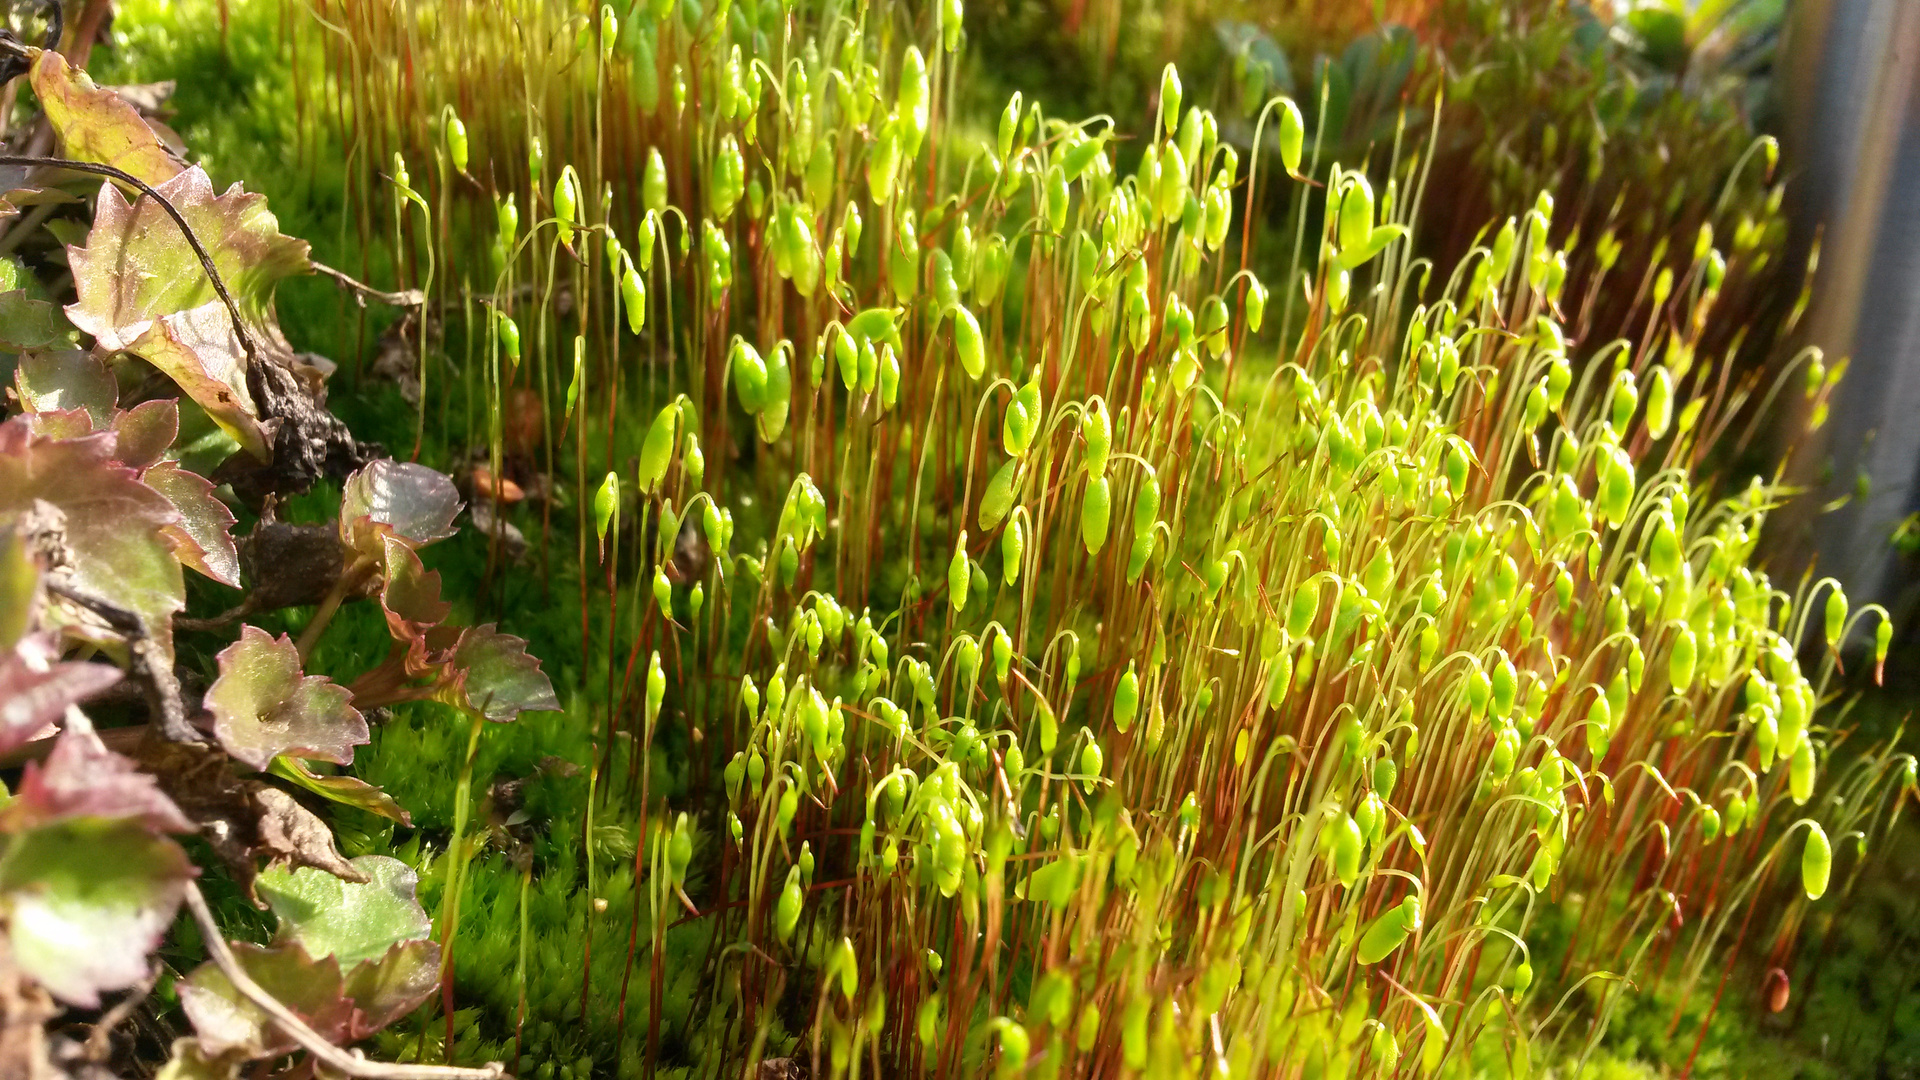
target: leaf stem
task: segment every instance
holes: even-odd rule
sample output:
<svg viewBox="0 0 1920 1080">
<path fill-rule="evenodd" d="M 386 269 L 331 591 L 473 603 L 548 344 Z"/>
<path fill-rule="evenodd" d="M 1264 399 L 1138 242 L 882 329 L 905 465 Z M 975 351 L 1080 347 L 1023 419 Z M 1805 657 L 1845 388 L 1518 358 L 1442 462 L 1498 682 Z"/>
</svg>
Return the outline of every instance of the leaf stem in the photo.
<svg viewBox="0 0 1920 1080">
<path fill-rule="evenodd" d="M 211 959 L 241 995 L 272 1018 L 278 1028 L 331 1069 L 362 1080 L 504 1080 L 508 1075 L 501 1063 L 493 1062 L 482 1068 L 377 1062 L 334 1045 L 251 979 L 230 950 L 196 883 L 185 882 L 185 901 L 201 931 Z"/>
</svg>

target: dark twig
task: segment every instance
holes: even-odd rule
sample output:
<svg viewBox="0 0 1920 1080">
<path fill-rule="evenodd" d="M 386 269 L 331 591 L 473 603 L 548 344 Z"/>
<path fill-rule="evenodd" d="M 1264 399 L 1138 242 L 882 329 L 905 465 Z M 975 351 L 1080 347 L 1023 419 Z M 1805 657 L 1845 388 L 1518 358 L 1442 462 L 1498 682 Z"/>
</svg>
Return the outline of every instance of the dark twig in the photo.
<svg viewBox="0 0 1920 1080">
<path fill-rule="evenodd" d="M 113 1030 L 126 1021 L 146 999 L 156 982 L 161 970 L 156 964 L 146 977 L 121 1000 L 104 1013 L 94 1024 L 84 1044 L 84 1054 L 89 1061 L 99 1062 L 105 1060 L 110 1049 L 108 1042 Z"/>
<path fill-rule="evenodd" d="M 331 278 L 337 283 L 358 294 L 357 299 L 364 306 L 365 299 L 369 297 L 389 305 L 399 307 L 419 307 L 424 305 L 427 298 L 425 292 L 419 289 L 409 289 L 398 292 L 386 292 L 361 282 L 343 272 L 309 258 L 310 267 L 323 276 Z"/>
<path fill-rule="evenodd" d="M 0 86 L 15 78 L 31 69 L 30 49 L 8 29 L 0 28 L 0 50 L 8 54 L 0 63 Z M 60 0 L 42 0 L 41 9 L 47 27 L 42 47 L 44 51 L 57 49 L 63 32 L 63 5 Z"/>
<path fill-rule="evenodd" d="M 179 684 L 170 661 L 150 634 L 139 615 L 114 603 L 90 595 L 59 581 L 47 580 L 47 590 L 95 614 L 128 640 L 133 676 L 144 688 L 156 728 L 167 740 L 178 743 L 199 744 L 205 741 L 201 734 L 188 722 Z"/>
<path fill-rule="evenodd" d="M 170 201 L 151 186 L 133 175 L 114 167 L 71 159 L 0 154 L 0 165 L 16 165 L 28 167 L 50 166 L 91 173 L 112 178 L 137 188 L 141 193 L 154 199 L 175 222 L 192 248 L 231 317 L 235 332 L 250 363 L 258 365 L 259 359 L 254 341 L 244 324 L 239 310 L 207 251 L 182 214 Z"/>
</svg>

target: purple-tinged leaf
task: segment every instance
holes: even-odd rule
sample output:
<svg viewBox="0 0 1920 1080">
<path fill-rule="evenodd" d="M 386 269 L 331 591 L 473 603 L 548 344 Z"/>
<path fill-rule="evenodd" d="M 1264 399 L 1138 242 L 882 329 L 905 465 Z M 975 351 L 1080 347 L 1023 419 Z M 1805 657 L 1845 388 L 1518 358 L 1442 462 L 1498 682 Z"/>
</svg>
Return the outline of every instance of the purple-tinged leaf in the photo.
<svg viewBox="0 0 1920 1080">
<path fill-rule="evenodd" d="M 58 335 L 55 319 L 56 310 L 53 304 L 29 297 L 24 290 L 12 290 L 0 293 L 0 346 L 15 352 L 45 347 L 55 341 Z"/>
<path fill-rule="evenodd" d="M 63 731 L 44 764 L 30 761 L 25 767 L 17 796 L 0 811 L 0 831 L 20 834 L 83 819 L 127 822 L 151 831 L 192 832 L 195 828 L 149 773 L 140 770 L 133 761 L 107 748 L 90 726 L 70 725 Z"/>
<path fill-rule="evenodd" d="M 0 754 L 48 733 L 49 726 L 64 716 L 67 706 L 79 703 L 119 681 L 122 675 L 119 669 L 105 664 L 65 662 L 55 663 L 45 670 L 37 670 L 19 653 L 10 649 L 0 655 Z"/>
<path fill-rule="evenodd" d="M 183 233 L 156 202 L 144 197 L 130 204 L 115 187 L 103 188 L 86 246 L 68 249 L 78 300 L 66 309 L 73 325 L 94 336 L 99 350 L 131 350 L 167 372 L 256 458 L 266 460 L 266 440 L 245 374 L 246 358 L 228 312 Z M 179 210 L 203 245 L 239 309 L 249 335 L 263 351 L 262 361 L 294 363 L 273 314 L 272 294 L 279 280 L 310 271 L 306 243 L 282 235 L 262 196 L 242 192 L 237 185 L 216 198 L 205 172 L 194 166 L 155 188 Z"/>
<path fill-rule="evenodd" d="M 439 985 L 441 949 L 438 942 L 430 940 L 411 940 L 396 944 L 377 960 L 364 962 L 347 973 L 346 992 L 355 1004 L 355 1011 L 347 1037 L 347 1041 L 357 1041 L 390 1025 L 408 1014 L 430 996 Z"/>
<path fill-rule="evenodd" d="M 381 789 L 353 776 L 342 774 L 315 774 L 298 758 L 282 756 L 274 759 L 269 768 L 270 774 L 283 778 L 331 801 L 363 810 L 408 827 L 412 825 L 411 815 L 399 803 Z"/>
<path fill-rule="evenodd" d="M 368 855 L 352 860 L 352 866 L 370 880 L 356 884 L 314 869 L 263 872 L 256 881 L 256 890 L 281 920 L 276 942 L 296 942 L 310 955 L 336 958 L 344 970 L 385 956 L 395 944 L 428 938 L 432 928 L 431 919 L 416 901 L 417 873 L 403 862 L 386 856 Z"/>
<path fill-rule="evenodd" d="M 312 958 L 295 942 L 266 947 L 248 943 L 233 943 L 230 947 L 238 963 L 253 981 L 321 1034 L 339 1042 L 351 1024 L 355 1008 L 345 994 L 340 965 L 332 957 Z M 181 1004 L 196 1032 L 202 1050 L 213 1056 L 236 1056 L 251 1059 L 279 1056 L 299 1048 L 266 1014 L 236 990 L 224 972 L 208 961 L 178 985 Z"/>
<path fill-rule="evenodd" d="M 35 58 L 29 81 L 67 157 L 112 166 L 156 187 L 180 173 L 184 167 L 163 145 L 135 108 L 111 90 L 96 86 L 84 70 L 73 69 L 59 53 L 49 50 Z"/>
<path fill-rule="evenodd" d="M 159 462 L 179 434 L 179 409 L 177 400 L 167 398 L 141 402 L 131 409 L 114 412 L 110 426 L 117 436 L 116 457 L 122 464 L 138 469 L 144 469 Z"/>
<path fill-rule="evenodd" d="M 385 559 L 378 540 L 380 534 L 389 535 L 416 549 L 454 534 L 453 522 L 462 505 L 452 478 L 420 464 L 383 459 L 372 463 L 350 476 L 343 489 L 340 516 L 342 540 L 368 559 Z"/>
<path fill-rule="evenodd" d="M 172 656 L 172 616 L 184 605 L 184 582 L 180 562 L 164 529 L 180 522 L 180 514 L 164 496 L 140 482 L 134 472 L 113 462 L 115 438 L 110 432 L 63 440 L 34 435 L 25 416 L 0 423 L 0 522 L 35 513 L 42 502 L 59 513 L 71 562 L 71 583 L 86 593 L 107 599 L 138 614 L 166 657 Z"/>
<path fill-rule="evenodd" d="M 539 660 L 527 653 L 525 640 L 497 632 L 493 624 L 462 629 L 449 661 L 450 676 L 435 699 L 478 713 L 495 722 L 514 722 L 523 711 L 558 711 L 560 707 L 550 681 L 541 669 Z"/>
<path fill-rule="evenodd" d="M 283 754 L 347 764 L 352 761 L 353 747 L 367 742 L 370 736 L 363 716 L 351 706 L 349 691 L 321 676 L 303 676 L 297 648 L 286 634 L 276 639 L 257 627 L 245 626 L 240 639 L 218 655 L 220 674 L 204 696 L 207 709 L 213 714 L 215 735 L 231 756 L 257 770 L 265 770 L 274 757 Z"/>
<path fill-rule="evenodd" d="M 167 527 L 165 531 L 182 563 L 208 577 L 234 588 L 241 586 L 237 546 L 230 531 L 236 520 L 231 512 L 214 494 L 214 485 L 207 479 L 184 468 L 174 461 L 162 461 L 146 469 L 141 476 L 142 481 L 169 499 L 181 514 L 182 522 Z"/>
<path fill-rule="evenodd" d="M 31 351 L 22 354 L 15 375 L 16 387 L 28 412 L 38 413 L 78 409 L 86 410 L 95 430 L 107 426 L 115 410 L 118 390 L 113 375 L 99 359 L 83 351 L 60 350 L 56 351 Z"/>
<path fill-rule="evenodd" d="M 83 438 L 94 433 L 95 429 L 89 414 L 83 409 L 54 410 L 28 414 L 27 419 L 34 434 L 45 438 L 66 440 Z"/>
<path fill-rule="evenodd" d="M 154 835 L 137 823 L 125 822 L 104 826 L 77 823 L 41 828 L 15 838 L 0 861 L 0 906 L 5 907 L 13 961 L 57 998 L 75 1007 L 96 1008 L 101 995 L 140 983 L 149 975 L 149 955 L 175 916 L 194 868 L 180 847 L 170 839 Z"/>
<path fill-rule="evenodd" d="M 443 621 L 451 611 L 451 605 L 441 599 L 441 577 L 437 571 L 428 571 L 410 546 L 393 536 L 386 536 L 381 539 L 384 567 L 384 576 L 380 596 L 391 634 L 396 641 L 407 642 L 420 637 Z"/>
</svg>

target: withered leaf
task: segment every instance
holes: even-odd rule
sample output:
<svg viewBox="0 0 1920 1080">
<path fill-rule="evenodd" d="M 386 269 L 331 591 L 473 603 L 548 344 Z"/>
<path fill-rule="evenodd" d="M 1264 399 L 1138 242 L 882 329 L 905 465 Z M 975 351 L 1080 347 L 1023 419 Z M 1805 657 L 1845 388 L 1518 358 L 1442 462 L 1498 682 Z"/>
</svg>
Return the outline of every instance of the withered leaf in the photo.
<svg viewBox="0 0 1920 1080">
<path fill-rule="evenodd" d="M 365 878 L 339 854 L 329 826 L 285 792 L 276 788 L 261 786 L 253 790 L 252 799 L 257 811 L 257 852 L 268 856 L 272 864 L 315 867 L 350 881 L 361 881 Z"/>
</svg>

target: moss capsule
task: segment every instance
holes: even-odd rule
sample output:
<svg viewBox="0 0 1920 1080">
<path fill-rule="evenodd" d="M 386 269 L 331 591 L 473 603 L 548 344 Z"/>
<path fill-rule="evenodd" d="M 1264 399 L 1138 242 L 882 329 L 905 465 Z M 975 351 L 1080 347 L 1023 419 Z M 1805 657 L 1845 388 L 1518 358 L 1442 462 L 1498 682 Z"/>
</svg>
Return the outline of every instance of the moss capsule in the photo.
<svg viewBox="0 0 1920 1080">
<path fill-rule="evenodd" d="M 1082 499 L 1080 514 L 1081 537 L 1086 550 L 1091 555 L 1097 555 L 1106 542 L 1111 506 L 1110 485 L 1107 477 L 1096 477 L 1088 480 Z"/>
<path fill-rule="evenodd" d="M 1123 734 L 1129 729 L 1137 713 L 1139 704 L 1139 679 L 1134 665 L 1130 662 L 1128 667 L 1117 682 L 1113 702 L 1113 715 L 1116 728 Z"/>
<path fill-rule="evenodd" d="M 967 601 L 970 582 L 970 572 L 965 548 L 967 536 L 963 529 L 948 568 L 947 576 L 950 602 L 955 612 L 963 611 Z"/>
<path fill-rule="evenodd" d="M 978 320 L 964 307 L 953 308 L 955 349 L 962 367 L 970 379 L 977 381 L 985 374 L 985 359 L 984 342 Z"/>
<path fill-rule="evenodd" d="M 1831 870 L 1832 852 L 1829 840 L 1823 828 L 1817 823 L 1809 822 L 1807 838 L 1803 850 L 1801 865 L 1803 887 L 1809 900 L 1817 900 L 1827 891 Z"/>
</svg>

